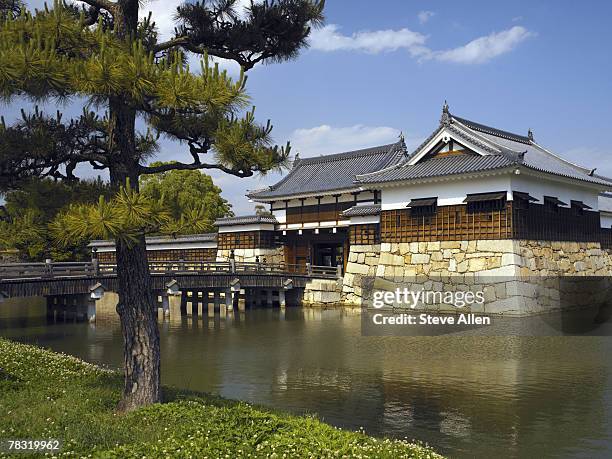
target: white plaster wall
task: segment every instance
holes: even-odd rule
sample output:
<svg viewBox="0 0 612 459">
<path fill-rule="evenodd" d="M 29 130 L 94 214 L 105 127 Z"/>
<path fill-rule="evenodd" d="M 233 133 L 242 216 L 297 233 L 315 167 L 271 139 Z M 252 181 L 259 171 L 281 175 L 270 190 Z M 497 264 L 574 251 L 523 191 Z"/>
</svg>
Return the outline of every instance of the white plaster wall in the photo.
<svg viewBox="0 0 612 459">
<path fill-rule="evenodd" d="M 369 200 L 374 200 L 374 193 L 371 191 L 362 191 L 358 196 L 358 201 Z M 352 194 L 348 193 L 344 193 L 339 196 L 339 202 L 353 202 L 355 198 Z M 330 195 L 326 196 L 322 196 L 321 200 L 321 204 L 331 204 L 335 203 L 335 197 Z M 304 205 L 315 205 L 319 202 L 316 197 L 311 197 L 304 200 Z M 288 207 L 297 207 L 301 206 L 301 199 L 293 199 L 288 202 Z M 284 206 L 284 202 L 283 202 L 278 201 L 274 206 L 278 207 Z M 276 216 L 276 211 L 275 209 L 274 213 Z"/>
<path fill-rule="evenodd" d="M 276 225 L 272 224 L 246 224 L 244 225 L 237 225 L 233 226 L 219 227 L 219 233 L 231 233 L 235 232 L 258 231 L 274 231 Z"/>
<path fill-rule="evenodd" d="M 508 199 L 511 199 L 511 175 L 501 175 L 499 176 L 483 177 L 475 179 L 450 181 L 431 182 L 383 189 L 381 198 L 383 210 L 401 209 L 405 208 L 412 199 L 431 197 L 438 197 L 438 206 L 462 204 L 467 194 L 471 194 L 498 191 L 505 191 L 509 193 Z"/>
<path fill-rule="evenodd" d="M 281 210 L 276 210 L 272 211 L 272 213 L 279 223 L 282 224 L 286 223 L 287 219 L 286 212 L 285 208 Z"/>
<path fill-rule="evenodd" d="M 611 228 L 612 226 L 612 213 L 606 212 L 601 212 L 600 217 L 600 226 L 603 228 Z"/>
<path fill-rule="evenodd" d="M 532 196 L 539 200 L 538 204 L 542 204 L 545 196 L 553 196 L 570 205 L 570 200 L 578 200 L 590 206 L 594 210 L 598 210 L 598 198 L 599 194 L 598 190 L 578 186 L 568 183 L 549 180 L 540 176 L 535 177 L 523 174 L 512 176 L 512 190 L 527 192 Z"/>
<path fill-rule="evenodd" d="M 380 216 L 378 215 L 374 215 L 370 216 L 355 216 L 350 218 L 350 223 L 351 225 L 362 224 L 376 224 L 380 222 Z"/>
<path fill-rule="evenodd" d="M 598 211 L 598 190 L 562 182 L 549 180 L 540 176 L 534 176 L 509 174 L 505 175 L 450 181 L 432 182 L 382 189 L 382 210 L 404 209 L 413 198 L 438 197 L 438 206 L 462 204 L 467 194 L 501 191 L 506 191 L 508 200 L 512 200 L 512 190 L 526 192 L 538 199 L 540 204 L 543 203 L 544 196 L 554 196 L 569 205 L 571 200 L 581 201 Z"/>
<path fill-rule="evenodd" d="M 338 226 L 347 226 L 352 222 L 349 220 L 339 220 L 338 222 L 334 221 L 323 221 L 319 223 L 315 222 L 309 223 L 300 223 L 290 224 L 286 225 L 286 229 L 308 229 L 325 228 L 329 228 Z"/>
</svg>

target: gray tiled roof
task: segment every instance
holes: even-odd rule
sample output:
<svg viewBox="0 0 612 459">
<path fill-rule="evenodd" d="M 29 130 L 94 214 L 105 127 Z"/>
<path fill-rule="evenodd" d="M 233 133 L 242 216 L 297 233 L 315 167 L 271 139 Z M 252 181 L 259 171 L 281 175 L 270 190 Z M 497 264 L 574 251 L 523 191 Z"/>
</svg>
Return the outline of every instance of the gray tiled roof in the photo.
<svg viewBox="0 0 612 459">
<path fill-rule="evenodd" d="M 214 224 L 217 226 L 228 226 L 250 224 L 277 224 L 278 222 L 274 216 L 266 215 L 250 215 L 246 216 L 242 216 L 232 217 L 217 219 Z"/>
<path fill-rule="evenodd" d="M 523 167 L 537 171 L 606 186 L 612 187 L 612 180 L 596 175 L 590 170 L 576 165 L 559 157 L 537 144 L 532 138 L 511 133 L 458 117 L 450 116 L 450 124 L 446 125 L 451 132 L 457 135 L 468 143 L 472 143 L 488 153 L 482 156 L 459 155 L 425 160 L 413 165 L 409 164 L 410 158 L 418 154 L 426 145 L 445 125 L 441 125 L 416 151 L 398 165 L 373 173 L 360 175 L 356 178 L 358 183 L 380 183 L 460 174 L 481 172 L 508 167 Z"/>
<path fill-rule="evenodd" d="M 346 210 L 342 214 L 343 216 L 348 217 L 367 216 L 380 214 L 381 210 L 381 204 L 373 204 L 371 205 L 360 205 L 354 206 Z"/>
<path fill-rule="evenodd" d="M 488 126 L 472 121 L 459 117 L 453 115 L 452 118 L 453 120 L 458 121 L 471 129 L 475 130 L 479 132 L 490 134 L 498 137 L 521 143 L 529 144 L 531 140 L 529 137 L 516 134 L 512 133 Z"/>
<path fill-rule="evenodd" d="M 488 171 L 505 168 L 513 166 L 513 161 L 504 155 L 488 155 L 482 156 L 460 155 L 436 158 L 410 165 L 405 165 L 389 169 L 383 172 L 358 177 L 360 183 L 377 183 L 429 178 L 457 174 Z"/>
<path fill-rule="evenodd" d="M 151 236 L 146 238 L 146 243 L 149 245 L 172 243 L 183 243 L 206 242 L 215 242 L 217 239 L 217 233 L 201 233 L 203 234 L 185 235 L 180 235 L 175 237 L 169 236 Z M 110 240 L 93 240 L 88 245 L 88 247 L 115 247 L 115 242 Z"/>
<path fill-rule="evenodd" d="M 385 168 L 397 163 L 405 156 L 405 144 L 401 141 L 392 144 L 337 154 L 301 159 L 297 161 L 288 175 L 278 183 L 266 189 L 251 191 L 248 196 L 255 200 L 289 197 L 329 191 L 355 189 L 355 176 L 359 174 L 365 174 Z"/>
</svg>

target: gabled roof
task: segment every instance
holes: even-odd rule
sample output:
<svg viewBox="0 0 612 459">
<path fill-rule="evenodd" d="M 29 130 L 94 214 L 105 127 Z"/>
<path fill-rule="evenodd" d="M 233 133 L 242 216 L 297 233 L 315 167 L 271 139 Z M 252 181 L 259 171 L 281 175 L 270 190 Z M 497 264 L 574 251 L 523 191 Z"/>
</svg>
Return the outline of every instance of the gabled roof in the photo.
<svg viewBox="0 0 612 459">
<path fill-rule="evenodd" d="M 382 169 L 398 163 L 405 156 L 405 143 L 401 140 L 395 143 L 342 153 L 302 159 L 296 159 L 289 174 L 279 182 L 270 187 L 249 192 L 248 196 L 255 200 L 267 201 L 339 191 L 347 192 L 358 188 L 354 182 L 356 174 L 365 174 Z"/>
<path fill-rule="evenodd" d="M 489 155 L 483 156 L 457 155 L 440 158 L 435 158 L 412 165 L 405 165 L 401 167 L 396 167 L 383 171 L 358 177 L 359 183 L 379 183 L 421 179 L 460 174 L 489 171 L 512 167 L 514 162 L 504 155 Z"/>
<path fill-rule="evenodd" d="M 381 204 L 373 204 L 371 205 L 360 205 L 354 206 L 344 211 L 342 214 L 345 217 L 351 217 L 366 216 L 379 215 L 381 212 Z"/>
<path fill-rule="evenodd" d="M 594 171 L 574 164 L 552 153 L 536 143 L 531 132 L 524 136 L 497 129 L 450 114 L 447 104 L 445 105 L 440 125 L 414 152 L 401 162 L 386 169 L 356 176 L 356 183 L 365 184 L 380 184 L 389 182 L 422 179 L 462 174 L 479 173 L 506 168 L 522 168 L 612 188 L 612 180 L 601 176 L 595 175 Z M 459 139 L 463 143 L 481 152 L 481 156 L 457 155 L 440 158 L 422 158 L 431 144 L 441 137 L 444 132 Z"/>
<path fill-rule="evenodd" d="M 278 223 L 277 219 L 273 216 L 269 215 L 249 215 L 247 216 L 242 216 L 222 218 L 216 220 L 214 224 L 216 226 L 228 226 L 250 224 L 276 224 Z"/>
</svg>

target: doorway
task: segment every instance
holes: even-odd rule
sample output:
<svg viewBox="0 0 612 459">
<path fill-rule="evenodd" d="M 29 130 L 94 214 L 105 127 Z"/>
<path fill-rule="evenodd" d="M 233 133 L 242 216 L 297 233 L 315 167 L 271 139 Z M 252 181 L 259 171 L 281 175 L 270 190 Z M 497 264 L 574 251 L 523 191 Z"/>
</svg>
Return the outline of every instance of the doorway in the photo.
<svg viewBox="0 0 612 459">
<path fill-rule="evenodd" d="M 343 266 L 344 254 L 344 248 L 343 244 L 333 243 L 314 244 L 314 264 L 320 266 L 334 267 Z"/>
</svg>

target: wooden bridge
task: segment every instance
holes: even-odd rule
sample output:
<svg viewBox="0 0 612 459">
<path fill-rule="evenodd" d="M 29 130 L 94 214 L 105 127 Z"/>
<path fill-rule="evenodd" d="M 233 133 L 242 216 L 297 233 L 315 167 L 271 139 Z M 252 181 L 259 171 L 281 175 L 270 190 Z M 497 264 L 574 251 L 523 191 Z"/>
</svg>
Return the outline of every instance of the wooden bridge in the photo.
<svg viewBox="0 0 612 459">
<path fill-rule="evenodd" d="M 293 288 L 303 288 L 311 279 L 337 279 L 341 274 L 337 268 L 320 266 L 237 262 L 233 260 L 225 262 L 200 261 L 195 262 L 177 261 L 155 261 L 149 263 L 154 291 L 164 291 L 170 283 L 175 283 L 181 290 L 196 289 L 229 289 L 239 285 L 243 288 L 258 289 L 281 289 L 290 283 Z M 93 262 L 36 263 L 0 264 L 0 302 L 4 298 L 90 294 L 93 286 L 98 284 L 108 291 L 117 291 L 117 269 L 116 264 Z"/>
</svg>

